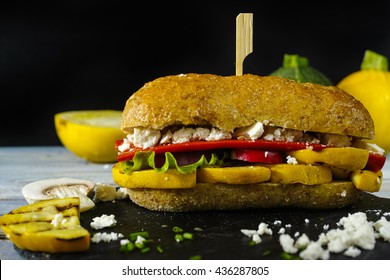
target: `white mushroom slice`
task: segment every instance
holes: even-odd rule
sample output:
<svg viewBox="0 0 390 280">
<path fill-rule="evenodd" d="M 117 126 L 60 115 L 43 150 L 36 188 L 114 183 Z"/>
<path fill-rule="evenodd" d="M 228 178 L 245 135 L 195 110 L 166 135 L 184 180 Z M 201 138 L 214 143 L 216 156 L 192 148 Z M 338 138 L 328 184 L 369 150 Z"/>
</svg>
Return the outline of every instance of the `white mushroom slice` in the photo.
<svg viewBox="0 0 390 280">
<path fill-rule="evenodd" d="M 37 181 L 31 183 L 24 186 L 22 190 L 23 195 L 28 203 L 31 204 L 39 201 L 51 199 L 55 198 L 78 197 L 80 198 L 80 213 L 88 210 L 95 206 L 95 203 L 87 195 L 92 191 L 94 187 L 94 183 L 90 181 L 77 179 L 67 178 L 60 178 L 58 179 L 49 179 Z"/>
</svg>

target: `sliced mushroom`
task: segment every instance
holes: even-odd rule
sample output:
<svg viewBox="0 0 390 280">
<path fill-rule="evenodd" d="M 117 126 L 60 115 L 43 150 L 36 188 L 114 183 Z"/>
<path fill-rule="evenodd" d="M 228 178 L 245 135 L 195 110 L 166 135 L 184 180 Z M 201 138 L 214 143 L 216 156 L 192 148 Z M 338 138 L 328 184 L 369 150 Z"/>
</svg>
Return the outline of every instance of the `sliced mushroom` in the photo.
<svg viewBox="0 0 390 280">
<path fill-rule="evenodd" d="M 31 204 L 39 201 L 51 199 L 55 198 L 78 197 L 80 198 L 80 211 L 83 212 L 93 208 L 95 204 L 92 199 L 89 198 L 88 195 L 94 188 L 94 183 L 90 181 L 70 178 L 59 178 L 57 179 L 49 179 L 37 181 L 31 183 L 24 186 L 22 190 L 23 195 L 28 203 Z"/>
</svg>

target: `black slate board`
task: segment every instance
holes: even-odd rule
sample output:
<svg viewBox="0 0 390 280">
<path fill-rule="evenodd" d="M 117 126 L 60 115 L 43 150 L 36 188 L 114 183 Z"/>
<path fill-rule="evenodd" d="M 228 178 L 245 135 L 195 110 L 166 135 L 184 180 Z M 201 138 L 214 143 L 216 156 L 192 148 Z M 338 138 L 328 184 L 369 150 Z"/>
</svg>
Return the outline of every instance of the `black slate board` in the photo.
<svg viewBox="0 0 390 280">
<path fill-rule="evenodd" d="M 364 193 L 360 201 L 353 205 L 342 209 L 328 210 L 276 209 L 268 209 L 229 211 L 214 211 L 186 213 L 153 212 L 140 207 L 126 200 L 122 201 L 100 203 L 93 209 L 81 214 L 81 224 L 90 231 L 92 236 L 96 231 L 89 226 L 92 219 L 103 214 L 114 214 L 117 221 L 116 227 L 99 230 L 99 232 L 112 232 L 123 233 L 126 238 L 129 233 L 143 230 L 150 232 L 150 238 L 153 239 L 152 250 L 144 254 L 138 251 L 124 253 L 119 250 L 119 241 L 92 243 L 89 251 L 83 253 L 63 254 L 49 254 L 32 252 L 16 249 L 25 259 L 55 259 L 59 260 L 76 259 L 110 259 L 114 260 L 123 259 L 145 259 L 160 260 L 188 259 L 193 256 L 198 255 L 204 260 L 275 259 L 281 259 L 282 249 L 279 242 L 279 228 L 291 223 L 291 228 L 287 228 L 286 232 L 292 236 L 297 232 L 307 234 L 311 240 L 317 240 L 320 233 L 324 232 L 323 225 L 329 225 L 329 230 L 337 227 L 336 223 L 343 217 L 353 213 L 361 211 L 366 213 L 370 221 L 377 221 L 383 213 L 390 212 L 390 200 Z M 355 259 L 390 259 L 390 243 L 377 239 L 374 250 L 365 250 Z M 255 246 L 249 246 L 250 238 L 241 233 L 240 229 L 257 229 L 260 222 L 268 223 L 273 232 L 272 236 L 263 235 L 261 243 Z M 176 243 L 172 229 L 174 226 L 178 226 L 189 232 L 194 233 L 195 239 Z M 331 254 L 330 259 L 353 259 L 342 254 Z M 165 250 L 160 254 L 155 248 L 158 244 Z M 280 220 L 282 225 L 274 225 L 274 220 Z M 200 227 L 202 231 L 193 230 Z M 305 223 L 305 219 L 309 219 L 309 223 Z"/>
</svg>

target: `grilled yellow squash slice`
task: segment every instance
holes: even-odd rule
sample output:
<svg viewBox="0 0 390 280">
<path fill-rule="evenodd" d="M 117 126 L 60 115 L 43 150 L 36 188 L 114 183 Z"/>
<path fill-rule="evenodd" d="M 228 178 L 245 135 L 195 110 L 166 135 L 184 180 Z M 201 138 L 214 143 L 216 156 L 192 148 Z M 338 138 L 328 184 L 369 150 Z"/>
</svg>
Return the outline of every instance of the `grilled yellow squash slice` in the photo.
<svg viewBox="0 0 390 280">
<path fill-rule="evenodd" d="M 90 245 L 90 233 L 80 225 L 80 199 L 76 197 L 59 198 L 41 201 L 14 209 L 13 211 L 0 217 L 0 224 L 3 231 L 18 248 L 33 251 L 51 253 L 79 252 L 88 250 Z"/>
</svg>

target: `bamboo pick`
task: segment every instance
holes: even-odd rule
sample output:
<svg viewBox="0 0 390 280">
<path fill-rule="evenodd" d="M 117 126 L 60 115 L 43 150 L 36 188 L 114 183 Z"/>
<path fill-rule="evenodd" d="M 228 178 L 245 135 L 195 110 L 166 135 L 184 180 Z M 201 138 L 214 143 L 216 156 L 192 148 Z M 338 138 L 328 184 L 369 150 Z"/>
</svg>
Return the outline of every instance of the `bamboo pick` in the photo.
<svg viewBox="0 0 390 280">
<path fill-rule="evenodd" d="M 253 13 L 240 13 L 236 18 L 236 75 L 239 76 L 243 75 L 243 63 L 247 55 L 253 52 Z"/>
</svg>

